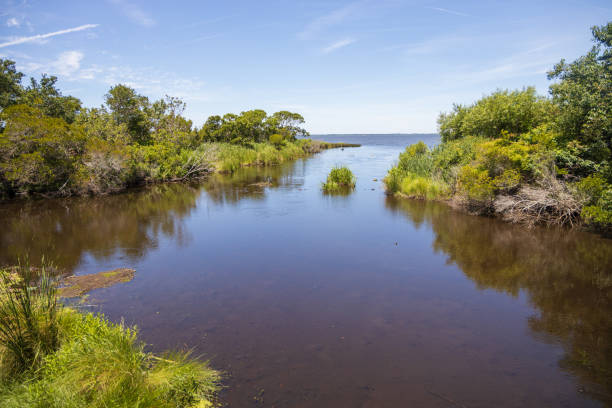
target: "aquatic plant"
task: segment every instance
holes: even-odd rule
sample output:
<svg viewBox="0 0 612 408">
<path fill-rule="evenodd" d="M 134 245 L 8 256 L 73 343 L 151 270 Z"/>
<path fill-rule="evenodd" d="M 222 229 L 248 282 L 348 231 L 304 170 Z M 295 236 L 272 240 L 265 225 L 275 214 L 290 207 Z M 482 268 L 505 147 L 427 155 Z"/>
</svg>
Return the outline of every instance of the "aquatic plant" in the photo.
<svg viewBox="0 0 612 408">
<path fill-rule="evenodd" d="M 351 190 L 355 188 L 356 182 L 356 178 L 348 167 L 334 167 L 330 172 L 325 183 L 322 184 L 323 191 L 328 192 L 332 192 L 342 190 Z"/>
</svg>

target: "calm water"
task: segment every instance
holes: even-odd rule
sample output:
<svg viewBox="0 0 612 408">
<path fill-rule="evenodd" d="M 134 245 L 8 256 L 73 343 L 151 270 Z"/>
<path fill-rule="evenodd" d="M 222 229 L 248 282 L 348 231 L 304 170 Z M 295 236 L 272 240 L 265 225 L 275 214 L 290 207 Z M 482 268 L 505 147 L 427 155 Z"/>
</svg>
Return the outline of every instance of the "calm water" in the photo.
<svg viewBox="0 0 612 408">
<path fill-rule="evenodd" d="M 396 200 L 385 196 L 381 180 L 400 150 L 419 138 L 408 136 L 328 136 L 326 140 L 364 143 L 361 148 L 328 151 L 309 159 L 268 169 L 247 169 L 232 176 L 215 175 L 202 183 L 161 185 L 111 197 L 3 204 L 0 208 L 0 264 L 11 263 L 26 250 L 34 260 L 44 253 L 62 267 L 80 274 L 120 267 L 133 267 L 138 271 L 133 282 L 91 292 L 92 299 L 109 318 L 139 325 L 143 339 L 155 350 L 180 347 L 192 348 L 228 374 L 223 399 L 231 407 L 601 407 L 612 403 L 612 242 L 590 234 L 546 229 L 529 230 L 490 219 L 462 214 L 440 204 Z M 322 195 L 319 185 L 334 164 L 350 165 L 358 179 L 356 191 L 347 196 Z M 437 142 L 436 136 L 423 136 L 430 145 Z"/>
</svg>

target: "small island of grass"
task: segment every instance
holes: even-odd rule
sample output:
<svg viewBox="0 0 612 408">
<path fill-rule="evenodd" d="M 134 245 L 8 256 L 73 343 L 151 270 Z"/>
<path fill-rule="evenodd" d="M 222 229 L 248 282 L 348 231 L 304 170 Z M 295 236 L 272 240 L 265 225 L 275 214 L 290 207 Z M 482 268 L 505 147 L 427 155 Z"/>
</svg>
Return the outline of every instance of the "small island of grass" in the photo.
<svg viewBox="0 0 612 408">
<path fill-rule="evenodd" d="M 334 167 L 330 172 L 325 183 L 322 184 L 322 188 L 324 192 L 350 191 L 355 188 L 356 182 L 356 178 L 348 167 Z"/>
</svg>

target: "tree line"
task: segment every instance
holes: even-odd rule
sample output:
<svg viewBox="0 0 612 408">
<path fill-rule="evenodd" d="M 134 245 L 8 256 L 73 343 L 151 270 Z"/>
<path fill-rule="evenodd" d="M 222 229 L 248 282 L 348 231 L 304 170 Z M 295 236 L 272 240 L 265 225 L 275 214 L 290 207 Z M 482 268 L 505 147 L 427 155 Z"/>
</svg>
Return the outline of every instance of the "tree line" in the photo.
<svg viewBox="0 0 612 408">
<path fill-rule="evenodd" d="M 0 59 L 0 198 L 37 194 L 62 195 L 113 192 L 138 183 L 197 177 L 214 169 L 220 146 L 237 145 L 244 149 L 254 149 L 257 144 L 269 144 L 279 149 L 309 134 L 303 128 L 304 118 L 296 113 L 282 111 L 269 115 L 264 110 L 253 110 L 221 116 L 211 116 L 200 129 L 184 116 L 186 105 L 181 99 L 169 96 L 152 102 L 131 87 L 121 84 L 111 87 L 106 95 L 104 104 L 97 108 L 86 108 L 77 97 L 63 95 L 57 86 L 58 77 L 43 74 L 40 79 L 30 78 L 29 83 L 23 84 L 25 75 L 16 69 L 15 62 L 7 59 Z"/>
</svg>

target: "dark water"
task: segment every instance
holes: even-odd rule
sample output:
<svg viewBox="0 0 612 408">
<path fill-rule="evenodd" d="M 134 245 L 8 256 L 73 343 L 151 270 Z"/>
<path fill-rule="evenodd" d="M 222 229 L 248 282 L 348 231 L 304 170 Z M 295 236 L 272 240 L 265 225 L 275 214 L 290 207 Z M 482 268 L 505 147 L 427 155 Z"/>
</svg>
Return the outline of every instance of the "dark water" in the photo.
<svg viewBox="0 0 612 408">
<path fill-rule="evenodd" d="M 215 175 L 203 183 L 161 185 L 110 197 L 6 204 L 0 206 L 0 263 L 13 263 L 19 254 L 29 250 L 32 260 L 45 254 L 67 269 L 85 273 L 126 266 L 138 270 L 133 282 L 92 292 L 92 299 L 109 318 L 139 325 L 143 339 L 155 350 L 180 347 L 192 348 L 228 374 L 223 400 L 232 407 L 593 407 L 612 405 L 612 241 L 589 234 L 540 228 L 529 230 L 490 219 L 462 214 L 440 204 L 397 200 L 385 196 L 380 181 L 403 147 L 417 139 L 407 136 L 327 136 L 327 140 L 363 143 L 361 148 L 328 151 L 309 159 L 268 169 L 247 169 L 232 176 Z M 334 164 L 348 164 L 357 175 L 357 189 L 348 196 L 323 196 L 319 185 Z M 430 145 L 437 141 L 436 136 L 423 136 Z"/>
</svg>

